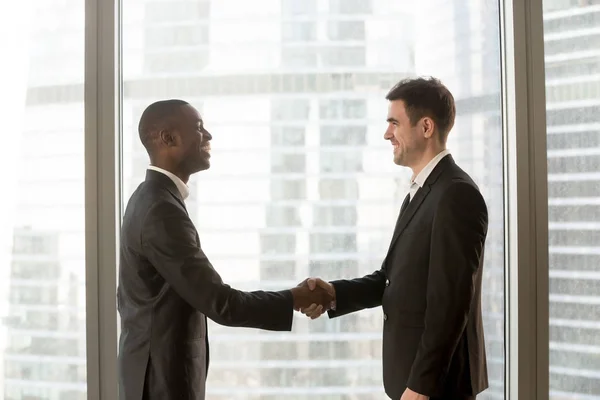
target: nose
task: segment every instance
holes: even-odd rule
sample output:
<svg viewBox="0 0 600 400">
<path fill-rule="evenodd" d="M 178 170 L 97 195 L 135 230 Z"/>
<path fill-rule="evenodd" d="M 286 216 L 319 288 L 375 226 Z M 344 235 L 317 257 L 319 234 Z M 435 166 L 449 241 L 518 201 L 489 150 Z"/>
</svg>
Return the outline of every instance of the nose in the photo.
<svg viewBox="0 0 600 400">
<path fill-rule="evenodd" d="M 390 140 L 393 136 L 393 132 L 390 125 L 388 127 L 385 132 L 383 137 L 384 137 L 385 140 Z"/>
<path fill-rule="evenodd" d="M 203 134 L 203 141 L 208 141 L 212 140 L 212 136 L 209 131 L 204 130 L 206 131 Z"/>
</svg>

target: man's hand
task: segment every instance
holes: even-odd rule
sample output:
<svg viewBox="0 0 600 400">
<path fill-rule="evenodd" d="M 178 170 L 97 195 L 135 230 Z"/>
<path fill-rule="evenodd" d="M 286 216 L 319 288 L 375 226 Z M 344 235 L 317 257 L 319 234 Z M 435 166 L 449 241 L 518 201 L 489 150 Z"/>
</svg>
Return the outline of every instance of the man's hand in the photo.
<svg viewBox="0 0 600 400">
<path fill-rule="evenodd" d="M 408 388 L 406 388 L 400 400 L 430 400 L 429 396 L 422 395 L 415 392 Z"/>
<path fill-rule="evenodd" d="M 302 287 L 308 287 L 312 292 L 316 289 L 328 291 L 326 292 L 331 295 L 332 299 L 330 303 L 326 305 L 314 303 L 306 308 L 302 308 L 300 311 L 312 319 L 316 319 L 329 309 L 335 308 L 335 289 L 333 285 L 328 282 L 324 281 L 320 278 L 308 278 L 302 282 L 297 286 Z"/>
<path fill-rule="evenodd" d="M 311 289 L 307 286 L 299 286 L 291 289 L 294 301 L 294 309 L 298 311 L 315 304 L 323 308 L 328 309 L 333 300 L 333 296 L 329 292 L 322 288 L 315 288 Z"/>
</svg>

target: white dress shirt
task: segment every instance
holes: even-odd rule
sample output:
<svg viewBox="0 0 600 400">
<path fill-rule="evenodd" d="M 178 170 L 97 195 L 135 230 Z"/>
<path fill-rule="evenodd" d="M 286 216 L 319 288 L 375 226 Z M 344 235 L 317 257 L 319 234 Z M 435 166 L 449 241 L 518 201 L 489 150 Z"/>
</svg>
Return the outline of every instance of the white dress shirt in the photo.
<svg viewBox="0 0 600 400">
<path fill-rule="evenodd" d="M 411 180 L 410 193 L 410 200 L 412 201 L 416 193 L 424 184 L 428 177 L 437 165 L 446 155 L 450 154 L 449 150 L 445 149 L 439 153 L 422 169 L 418 175 Z"/>
<path fill-rule="evenodd" d="M 162 173 L 170 178 L 174 182 L 180 193 L 184 201 L 189 195 L 189 189 L 187 185 L 178 177 L 174 174 L 168 171 L 158 167 L 150 165 L 147 169 L 152 170 Z"/>
</svg>

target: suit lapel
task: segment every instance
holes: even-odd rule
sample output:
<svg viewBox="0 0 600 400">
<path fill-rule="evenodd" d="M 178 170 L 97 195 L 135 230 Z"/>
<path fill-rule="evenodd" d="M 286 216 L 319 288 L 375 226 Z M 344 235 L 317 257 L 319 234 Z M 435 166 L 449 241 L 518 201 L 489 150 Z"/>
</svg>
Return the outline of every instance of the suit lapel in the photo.
<svg viewBox="0 0 600 400">
<path fill-rule="evenodd" d="M 406 209 L 399 217 L 397 225 L 397 229 L 395 229 L 390 245 L 390 250 L 392 249 L 395 243 L 407 226 L 431 190 L 429 185 L 426 184 L 416 192 L 414 198 L 411 200 Z"/>
<path fill-rule="evenodd" d="M 410 194 L 411 193 L 407 194 L 401 206 L 400 212 L 397 218 L 396 224 L 395 225 L 394 232 L 392 238 L 395 237 L 398 231 L 400 224 L 402 215 L 403 215 L 410 202 Z"/>
<path fill-rule="evenodd" d="M 426 180 L 423 186 L 415 193 L 414 197 L 407 207 L 405 211 L 400 213 L 389 248 L 388 253 L 389 254 L 396 242 L 408 225 L 430 192 L 433 185 L 437 181 L 443 170 L 447 168 L 448 165 L 454 164 L 454 161 L 451 155 L 447 155 L 438 163 Z"/>
</svg>

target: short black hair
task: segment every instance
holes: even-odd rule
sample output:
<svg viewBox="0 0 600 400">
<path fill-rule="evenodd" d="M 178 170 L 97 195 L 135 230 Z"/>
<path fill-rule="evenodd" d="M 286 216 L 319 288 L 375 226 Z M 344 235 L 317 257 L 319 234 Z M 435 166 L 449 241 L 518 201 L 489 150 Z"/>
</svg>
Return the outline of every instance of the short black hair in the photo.
<svg viewBox="0 0 600 400">
<path fill-rule="evenodd" d="M 413 127 L 422 117 L 429 117 L 434 121 L 439 131 L 440 139 L 445 143 L 448 133 L 453 128 L 456 113 L 455 102 L 453 96 L 446 86 L 442 84 L 440 80 L 432 77 L 407 78 L 397 83 L 386 95 L 386 99 L 390 101 L 402 100 L 405 106 L 407 115 Z"/>
<path fill-rule="evenodd" d="M 138 127 L 139 136 L 142 143 L 149 153 L 151 153 L 153 149 L 152 145 L 160 130 L 170 125 L 182 106 L 190 105 L 185 101 L 177 99 L 170 99 L 168 100 L 163 100 L 152 103 L 142 113 Z"/>
</svg>

